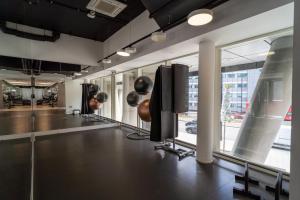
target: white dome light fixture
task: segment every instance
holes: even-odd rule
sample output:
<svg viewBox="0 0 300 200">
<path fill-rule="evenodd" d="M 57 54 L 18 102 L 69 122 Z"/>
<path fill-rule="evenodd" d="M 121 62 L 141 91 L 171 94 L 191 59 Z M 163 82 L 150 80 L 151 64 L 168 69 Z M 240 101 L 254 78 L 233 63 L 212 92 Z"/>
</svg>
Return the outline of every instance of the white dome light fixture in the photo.
<svg viewBox="0 0 300 200">
<path fill-rule="evenodd" d="M 106 58 L 108 59 L 104 59 L 103 58 L 102 63 L 106 64 L 110 64 L 112 62 L 111 59 Z"/>
<path fill-rule="evenodd" d="M 199 9 L 191 12 L 188 16 L 188 24 L 190 24 L 192 26 L 199 26 L 204 25 L 210 23 L 213 19 L 213 11 L 208 9 Z"/>
<path fill-rule="evenodd" d="M 117 53 L 119 56 L 127 57 L 130 56 L 130 53 L 126 52 L 125 50 L 121 49 L 122 50 L 118 50 Z"/>
<path fill-rule="evenodd" d="M 157 32 L 155 32 L 151 34 L 151 40 L 155 42 L 162 42 L 166 40 L 166 33 L 161 31 Z"/>
<path fill-rule="evenodd" d="M 125 47 L 125 52 L 130 53 L 128 54 L 132 54 L 136 53 L 137 49 L 134 47 L 127 47 L 126 49 Z"/>
</svg>

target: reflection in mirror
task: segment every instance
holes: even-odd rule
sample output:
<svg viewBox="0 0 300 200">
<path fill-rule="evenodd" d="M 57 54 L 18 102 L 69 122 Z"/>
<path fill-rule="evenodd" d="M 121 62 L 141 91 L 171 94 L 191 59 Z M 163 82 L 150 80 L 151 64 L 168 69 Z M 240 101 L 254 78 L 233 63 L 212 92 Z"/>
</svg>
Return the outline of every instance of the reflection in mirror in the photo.
<svg viewBox="0 0 300 200">
<path fill-rule="evenodd" d="M 66 104 L 65 103 L 65 81 L 70 79 L 76 73 L 81 72 L 83 66 L 73 64 L 36 60 L 5 56 L 0 56 L 0 118 L 1 122 L 0 129 L 0 135 L 27 133 L 35 131 L 50 130 L 59 126 L 51 119 L 50 115 L 57 119 L 57 116 L 64 117 Z"/>
</svg>

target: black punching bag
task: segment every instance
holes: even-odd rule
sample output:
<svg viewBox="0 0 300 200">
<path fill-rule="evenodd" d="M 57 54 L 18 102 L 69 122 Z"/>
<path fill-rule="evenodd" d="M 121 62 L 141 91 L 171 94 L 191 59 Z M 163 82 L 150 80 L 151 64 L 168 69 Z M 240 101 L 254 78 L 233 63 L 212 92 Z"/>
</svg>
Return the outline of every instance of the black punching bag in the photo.
<svg viewBox="0 0 300 200">
<path fill-rule="evenodd" d="M 89 103 L 90 99 L 92 98 L 90 93 L 91 89 L 90 87 L 94 84 L 89 84 L 85 83 L 83 84 L 82 85 L 82 97 L 81 114 L 92 114 L 94 111 L 90 108 Z"/>
</svg>

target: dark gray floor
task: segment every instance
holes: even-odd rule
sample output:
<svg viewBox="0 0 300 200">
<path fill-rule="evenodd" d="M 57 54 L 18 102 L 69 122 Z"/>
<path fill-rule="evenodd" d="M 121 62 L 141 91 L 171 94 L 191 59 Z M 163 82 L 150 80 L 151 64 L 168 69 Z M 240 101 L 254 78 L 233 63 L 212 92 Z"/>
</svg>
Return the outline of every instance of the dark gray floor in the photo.
<svg viewBox="0 0 300 200">
<path fill-rule="evenodd" d="M 1 141 L 0 144 L 0 200 L 28 200 L 30 196 L 30 188 L 31 166 L 30 162 L 31 152 L 31 144 L 29 139 L 21 139 L 23 140 L 7 141 Z"/>
<path fill-rule="evenodd" d="M 32 120 L 32 113 L 29 111 L 0 111 L 0 135 L 4 135 L 26 133 L 36 131 L 44 131 L 61 129 L 86 126 L 99 125 L 105 123 L 104 121 L 100 122 L 95 122 L 83 118 L 78 115 L 72 116 L 74 115 L 66 115 L 64 110 L 42 110 L 38 111 L 35 111 L 35 121 Z"/>
<path fill-rule="evenodd" d="M 50 200 L 64 200 L 68 199 L 77 200 L 97 200 L 101 199 L 110 200 L 159 200 L 163 199 L 170 200 L 203 200 L 207 199 L 212 200 L 222 200 L 233 199 L 232 188 L 234 185 L 234 171 L 242 171 L 241 167 L 224 161 L 216 160 L 213 165 L 202 165 L 197 163 L 194 158 L 188 158 L 181 161 L 174 155 L 160 151 L 154 151 L 153 148 L 155 144 L 149 141 L 134 141 L 126 139 L 126 131 L 116 128 L 111 128 L 78 133 L 41 137 L 36 140 L 35 181 L 35 199 Z M 273 199 L 272 195 L 263 191 L 263 187 L 250 188 L 262 194 L 265 199 Z M 247 199 L 240 197 L 236 197 L 236 199 Z"/>
<path fill-rule="evenodd" d="M 194 158 L 188 158 L 181 161 L 174 155 L 160 151 L 152 150 L 155 144 L 149 141 L 133 141 L 126 138 L 127 131 L 117 128 L 96 130 L 51 136 L 37 137 L 35 145 L 35 182 L 34 187 L 35 199 L 44 200 L 63 200 L 67 199 L 78 200 L 120 199 L 141 200 L 154 200 L 161 199 L 184 200 L 202 199 L 219 200 L 233 199 L 232 188 L 235 184 L 234 179 L 235 172 L 242 172 L 242 167 L 228 162 L 216 159 L 213 165 L 202 165 L 196 162 Z M 0 199 L 15 200 L 29 199 L 30 193 L 31 162 L 30 164 L 31 144 L 28 139 L 9 141 L 0 141 Z M 264 191 L 262 187 L 251 187 L 252 190 L 262 195 L 264 199 L 275 199 L 272 195 Z M 235 199 L 247 199 L 236 195 Z"/>
</svg>

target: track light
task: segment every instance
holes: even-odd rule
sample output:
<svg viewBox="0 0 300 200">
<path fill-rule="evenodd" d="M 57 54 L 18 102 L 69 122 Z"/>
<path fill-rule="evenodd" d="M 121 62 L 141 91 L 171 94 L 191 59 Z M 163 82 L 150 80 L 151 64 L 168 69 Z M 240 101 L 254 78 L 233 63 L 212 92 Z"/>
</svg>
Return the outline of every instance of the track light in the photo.
<svg viewBox="0 0 300 200">
<path fill-rule="evenodd" d="M 112 62 L 111 59 L 104 59 L 103 58 L 102 63 L 106 64 L 110 64 Z"/>
<path fill-rule="evenodd" d="M 188 16 L 188 24 L 192 25 L 193 26 L 199 26 L 207 24 L 211 22 L 213 18 L 213 11 L 208 9 L 199 9 L 191 12 Z"/>
<path fill-rule="evenodd" d="M 121 49 L 122 50 L 119 50 L 118 49 L 117 54 L 121 56 L 126 57 L 130 56 L 130 53 L 126 52 L 125 50 Z"/>
<path fill-rule="evenodd" d="M 127 47 L 126 49 L 125 47 L 125 52 L 130 53 L 128 54 L 132 54 L 136 53 L 136 48 L 134 47 Z"/>
<path fill-rule="evenodd" d="M 151 40 L 155 42 L 162 42 L 166 40 L 166 33 L 165 33 L 161 31 L 159 32 L 155 32 L 151 34 Z"/>
<path fill-rule="evenodd" d="M 87 15 L 89 18 L 94 19 L 96 16 L 96 12 L 92 10 L 91 9 Z"/>
</svg>

